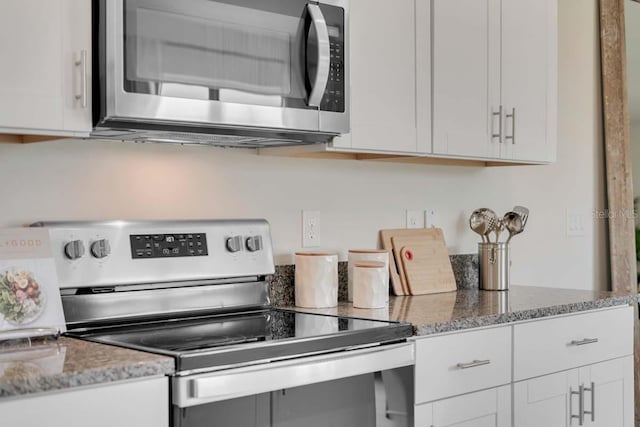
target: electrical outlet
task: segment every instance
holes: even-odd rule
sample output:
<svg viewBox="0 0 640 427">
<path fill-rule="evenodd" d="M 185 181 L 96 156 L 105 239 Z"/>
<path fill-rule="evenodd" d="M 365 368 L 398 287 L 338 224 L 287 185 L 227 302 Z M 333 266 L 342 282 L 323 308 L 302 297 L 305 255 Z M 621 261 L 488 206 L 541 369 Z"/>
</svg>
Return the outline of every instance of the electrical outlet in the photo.
<svg viewBox="0 0 640 427">
<path fill-rule="evenodd" d="M 302 247 L 305 248 L 320 247 L 320 211 L 310 211 L 302 210 Z"/>
<path fill-rule="evenodd" d="M 439 223 L 439 222 L 437 218 L 437 213 L 435 209 L 433 209 L 429 208 L 425 210 L 424 215 L 424 221 L 425 227 L 434 228 L 438 227 Z"/>
<path fill-rule="evenodd" d="M 406 228 L 412 229 L 413 228 L 424 228 L 424 216 L 423 211 L 417 210 L 406 210 Z"/>
</svg>

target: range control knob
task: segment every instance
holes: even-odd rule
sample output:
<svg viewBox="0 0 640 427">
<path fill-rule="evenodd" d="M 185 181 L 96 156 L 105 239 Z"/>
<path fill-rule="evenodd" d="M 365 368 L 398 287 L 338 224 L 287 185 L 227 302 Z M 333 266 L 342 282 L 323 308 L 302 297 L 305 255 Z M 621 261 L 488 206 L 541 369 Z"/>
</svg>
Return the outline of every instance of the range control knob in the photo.
<svg viewBox="0 0 640 427">
<path fill-rule="evenodd" d="M 229 252 L 234 253 L 239 252 L 242 248 L 242 237 L 240 236 L 231 236 L 233 237 L 228 237 L 226 240 L 226 247 Z"/>
<path fill-rule="evenodd" d="M 254 252 L 262 250 L 262 240 L 261 236 L 251 236 L 246 239 L 246 247 L 249 252 Z"/>
<path fill-rule="evenodd" d="M 91 244 L 90 250 L 93 257 L 100 259 L 104 258 L 111 254 L 111 250 L 110 245 L 107 239 L 103 239 L 95 241 Z"/>
<path fill-rule="evenodd" d="M 66 243 L 64 247 L 64 252 L 66 257 L 71 260 L 75 260 L 81 258 L 85 253 L 85 246 L 81 240 L 73 240 L 73 241 Z"/>
</svg>

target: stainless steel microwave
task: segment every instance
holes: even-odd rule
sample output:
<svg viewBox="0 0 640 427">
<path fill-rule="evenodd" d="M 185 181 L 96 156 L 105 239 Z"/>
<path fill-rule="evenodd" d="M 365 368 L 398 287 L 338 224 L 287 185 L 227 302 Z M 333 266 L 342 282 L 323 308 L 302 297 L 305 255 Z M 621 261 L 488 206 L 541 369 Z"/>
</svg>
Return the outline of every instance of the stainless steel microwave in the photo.
<svg viewBox="0 0 640 427">
<path fill-rule="evenodd" d="M 98 0 L 94 9 L 94 67 L 96 72 L 93 137 L 140 141 L 196 143 L 255 147 L 330 141 L 336 135 L 349 132 L 349 17 L 348 0 Z"/>
</svg>

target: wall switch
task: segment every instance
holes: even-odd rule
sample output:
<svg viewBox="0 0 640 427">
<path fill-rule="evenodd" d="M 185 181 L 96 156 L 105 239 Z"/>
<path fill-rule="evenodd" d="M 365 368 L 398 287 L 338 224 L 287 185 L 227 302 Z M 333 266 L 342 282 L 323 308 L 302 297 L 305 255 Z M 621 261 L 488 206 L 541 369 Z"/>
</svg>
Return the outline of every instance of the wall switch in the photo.
<svg viewBox="0 0 640 427">
<path fill-rule="evenodd" d="M 417 228 L 424 228 L 424 216 L 423 211 L 419 210 L 406 210 L 406 228 L 412 229 Z"/>
<path fill-rule="evenodd" d="M 430 228 L 434 228 L 438 227 L 439 222 L 437 218 L 437 214 L 435 209 L 434 209 L 429 208 L 424 211 L 424 219 L 425 227 Z"/>
<path fill-rule="evenodd" d="M 320 211 L 310 211 L 302 210 L 302 247 L 305 248 L 320 247 Z"/>
<path fill-rule="evenodd" d="M 566 214 L 566 235 L 569 237 L 580 237 L 585 236 L 587 224 L 587 214 L 583 210 L 577 209 L 567 209 Z"/>
</svg>

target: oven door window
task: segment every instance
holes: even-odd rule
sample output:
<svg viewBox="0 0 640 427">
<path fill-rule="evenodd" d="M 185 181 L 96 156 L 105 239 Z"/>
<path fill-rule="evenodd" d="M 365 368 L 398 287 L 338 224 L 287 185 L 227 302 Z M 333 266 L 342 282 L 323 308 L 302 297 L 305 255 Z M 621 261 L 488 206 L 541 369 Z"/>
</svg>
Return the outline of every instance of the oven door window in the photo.
<svg viewBox="0 0 640 427">
<path fill-rule="evenodd" d="M 339 35 L 341 30 L 330 25 L 316 35 L 318 26 L 314 24 L 319 8 L 302 0 L 180 0 L 124 0 L 124 90 L 128 92 L 180 98 L 217 101 L 242 104 L 309 109 L 318 109 L 324 96 L 312 95 L 318 79 L 323 89 L 336 91 L 328 79 L 335 78 L 335 65 L 331 68 L 331 56 L 325 58 L 329 44 L 321 42 L 324 34 Z M 331 10 L 324 9 L 331 17 L 335 15 Z"/>
</svg>

